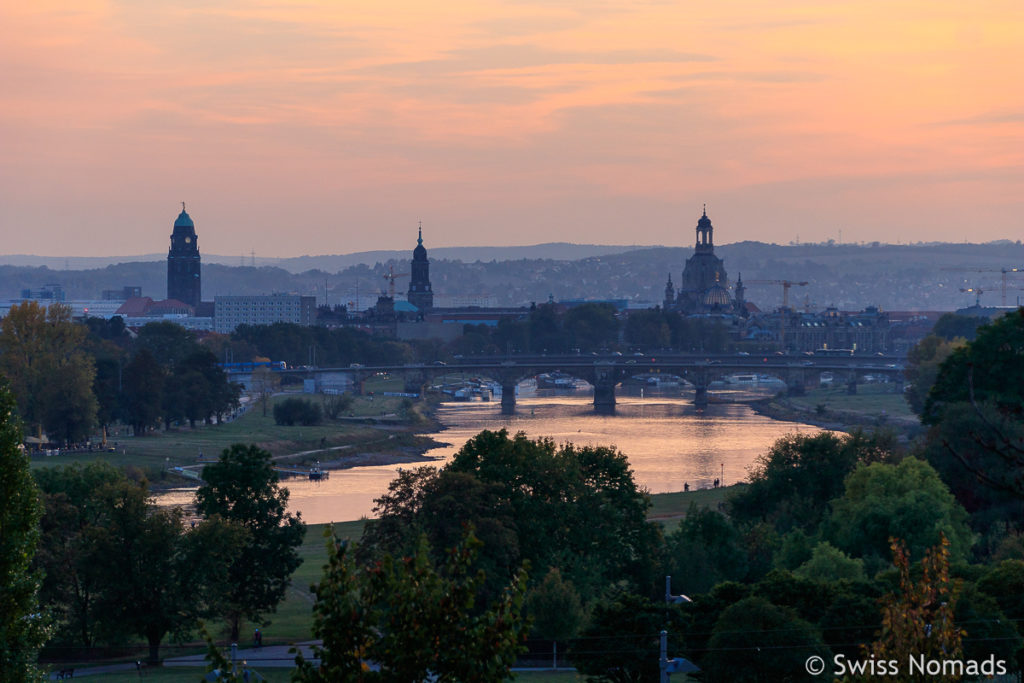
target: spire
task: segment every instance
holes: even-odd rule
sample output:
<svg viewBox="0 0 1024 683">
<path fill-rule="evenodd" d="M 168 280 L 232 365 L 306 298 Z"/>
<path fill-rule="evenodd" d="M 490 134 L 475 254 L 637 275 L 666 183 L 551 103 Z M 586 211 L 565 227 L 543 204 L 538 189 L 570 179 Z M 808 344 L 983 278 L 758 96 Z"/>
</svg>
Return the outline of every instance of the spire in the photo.
<svg viewBox="0 0 1024 683">
<path fill-rule="evenodd" d="M 419 221 L 418 241 L 417 239 L 417 241 L 418 245 L 422 245 L 423 240 L 422 239 L 422 221 Z"/>
<path fill-rule="evenodd" d="M 703 217 L 706 217 L 706 203 L 704 203 L 703 206 Z"/>
<path fill-rule="evenodd" d="M 186 202 L 182 201 L 182 211 L 185 212 L 186 210 L 185 203 Z"/>
</svg>

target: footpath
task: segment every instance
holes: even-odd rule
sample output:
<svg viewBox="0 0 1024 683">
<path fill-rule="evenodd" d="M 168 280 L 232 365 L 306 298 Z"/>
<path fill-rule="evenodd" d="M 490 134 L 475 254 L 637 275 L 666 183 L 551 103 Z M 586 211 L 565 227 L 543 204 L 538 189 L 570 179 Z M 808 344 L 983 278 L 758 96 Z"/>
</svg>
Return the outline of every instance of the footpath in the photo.
<svg viewBox="0 0 1024 683">
<path fill-rule="evenodd" d="M 268 645 L 258 648 L 239 648 L 235 650 L 234 659 L 239 666 L 246 665 L 257 671 L 264 668 L 292 668 L 295 664 L 295 654 L 290 653 L 291 645 Z M 131 672 L 139 670 L 139 664 L 131 662 L 77 668 L 73 669 L 73 678 L 100 676 L 105 674 Z M 197 654 L 163 659 L 163 667 L 187 667 L 203 669 L 208 665 L 205 652 Z M 316 664 L 320 661 L 313 657 L 312 647 L 322 641 L 306 641 L 295 645 L 306 659 Z M 49 673 L 48 680 L 59 680 L 59 670 Z M 231 660 L 231 653 L 229 649 L 223 653 L 227 659 Z M 147 668 L 144 661 L 141 665 L 143 673 Z"/>
</svg>

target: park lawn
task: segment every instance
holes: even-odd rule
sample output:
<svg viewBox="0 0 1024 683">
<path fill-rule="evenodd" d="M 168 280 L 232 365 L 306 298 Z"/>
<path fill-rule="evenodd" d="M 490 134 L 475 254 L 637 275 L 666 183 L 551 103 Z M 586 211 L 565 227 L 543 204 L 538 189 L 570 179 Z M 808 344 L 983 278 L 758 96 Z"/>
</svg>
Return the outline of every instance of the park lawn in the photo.
<svg viewBox="0 0 1024 683">
<path fill-rule="evenodd" d="M 151 667 L 143 670 L 142 678 L 135 670 L 114 673 L 88 674 L 88 680 L 98 683 L 123 683 L 143 681 L 152 681 L 156 683 L 200 683 L 204 680 L 205 668 L 193 667 Z M 286 683 L 290 682 L 291 668 L 258 668 L 258 673 L 263 676 L 267 683 Z M 79 677 L 76 673 L 75 680 Z"/>
<path fill-rule="evenodd" d="M 271 624 L 263 629 L 266 644 L 274 644 L 311 639 L 313 596 L 309 589 L 311 584 L 319 583 L 322 577 L 323 568 L 327 563 L 327 540 L 324 534 L 327 524 L 307 525 L 307 533 L 298 553 L 303 562 L 295 571 L 285 597 L 275 613 L 268 616 Z M 365 519 L 334 524 L 335 535 L 344 540 L 357 542 L 362 535 Z"/>
<path fill-rule="evenodd" d="M 857 384 L 857 394 L 848 394 L 845 383 L 808 390 L 805 396 L 790 396 L 785 399 L 797 408 L 815 413 L 820 405 L 827 411 L 838 413 L 848 413 L 876 419 L 885 416 L 892 419 L 918 420 L 907 403 L 904 394 L 896 389 L 899 385 L 892 383 L 865 383 Z"/>
<path fill-rule="evenodd" d="M 145 669 L 142 680 L 136 671 L 130 671 L 92 675 L 88 675 L 89 681 L 119 683 L 143 680 L 159 683 L 201 683 L 205 669 L 177 667 L 156 667 Z M 585 680 L 583 676 L 573 672 L 561 672 L 539 671 L 537 672 L 515 672 L 514 680 L 530 683 L 574 683 Z M 286 683 L 290 680 L 291 668 L 263 668 L 253 667 L 269 683 Z"/>
<path fill-rule="evenodd" d="M 685 516 L 691 504 L 695 505 L 699 508 L 708 508 L 717 509 L 719 505 L 725 502 L 727 496 L 733 492 L 742 489 L 747 484 L 736 484 L 736 485 L 714 488 L 692 490 L 688 492 L 676 492 L 655 494 L 651 495 L 652 506 L 648 513 L 648 518 L 654 520 Z"/>
<path fill-rule="evenodd" d="M 215 460 L 223 450 L 236 443 L 255 443 L 275 456 L 319 449 L 323 446 L 360 445 L 372 446 L 377 440 L 382 442 L 388 437 L 371 424 L 361 421 L 338 420 L 311 427 L 277 425 L 273 418 L 273 403 L 295 397 L 308 397 L 301 394 L 280 394 L 272 398 L 265 417 L 261 405 L 255 403 L 242 415 L 233 421 L 217 425 L 201 425 L 193 430 L 186 425 L 140 437 L 128 437 L 121 434 L 108 434 L 108 443 L 116 445 L 116 452 L 99 452 L 53 456 L 32 456 L 32 466 L 37 467 L 102 460 L 121 467 L 132 466 L 145 470 L 152 480 L 166 478 L 162 472 L 169 466 L 197 465 L 200 452 L 206 460 Z M 356 397 L 351 412 L 357 416 L 380 415 L 382 410 L 393 416 L 404 400 L 400 397 Z M 174 477 L 184 483 L 192 483 L 183 477 Z M 412 419 L 420 419 L 419 413 L 414 413 Z"/>
</svg>

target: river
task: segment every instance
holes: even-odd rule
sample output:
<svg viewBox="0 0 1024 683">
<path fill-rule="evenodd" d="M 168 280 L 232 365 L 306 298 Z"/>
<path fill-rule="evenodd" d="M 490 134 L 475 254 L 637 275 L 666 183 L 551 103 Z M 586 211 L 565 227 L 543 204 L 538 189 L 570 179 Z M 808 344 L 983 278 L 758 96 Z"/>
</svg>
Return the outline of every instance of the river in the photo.
<svg viewBox="0 0 1024 683">
<path fill-rule="evenodd" d="M 501 416 L 499 402 L 442 403 L 436 416 L 446 429 L 426 434 L 445 444 L 426 453 L 441 465 L 469 439 L 483 429 L 521 431 L 531 438 L 550 437 L 559 443 L 568 441 L 580 445 L 612 445 L 627 455 L 637 481 L 652 493 L 681 491 L 687 483 L 692 489 L 710 487 L 717 477 L 724 485 L 747 479 L 749 465 L 779 437 L 792 432 L 817 433 L 820 429 L 811 425 L 779 421 L 757 414 L 744 403 L 714 403 L 702 412 L 693 407 L 691 397 L 671 387 L 658 390 L 620 389 L 616 416 L 604 416 L 593 413 L 592 396 L 588 391 L 570 392 L 543 390 L 520 393 L 515 416 Z M 291 492 L 289 510 L 300 512 L 307 523 L 354 520 L 372 514 L 373 500 L 382 494 L 403 464 L 332 470 L 329 479 L 317 483 L 293 478 L 285 483 Z M 755 387 L 721 388 L 717 395 L 743 399 L 767 394 L 779 387 Z M 180 489 L 162 493 L 158 498 L 160 504 L 188 504 L 194 489 Z"/>
</svg>

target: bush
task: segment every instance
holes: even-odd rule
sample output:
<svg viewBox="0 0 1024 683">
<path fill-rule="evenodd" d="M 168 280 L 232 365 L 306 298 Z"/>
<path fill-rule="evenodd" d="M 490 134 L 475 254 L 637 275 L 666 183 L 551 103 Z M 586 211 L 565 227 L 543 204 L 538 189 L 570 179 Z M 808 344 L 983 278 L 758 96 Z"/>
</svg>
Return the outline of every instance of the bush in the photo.
<svg viewBox="0 0 1024 683">
<path fill-rule="evenodd" d="M 294 398 L 289 398 L 275 405 L 273 411 L 276 424 L 280 425 L 293 426 L 297 424 L 304 426 L 311 426 L 320 424 L 323 416 L 320 406 L 306 399 Z"/>
</svg>

